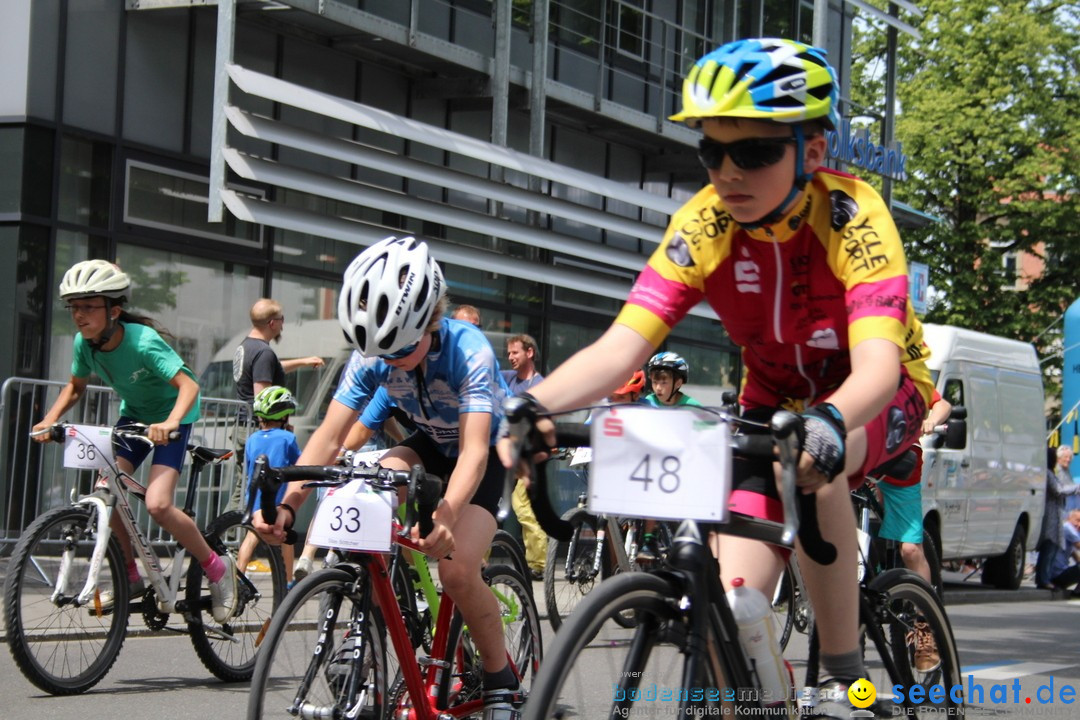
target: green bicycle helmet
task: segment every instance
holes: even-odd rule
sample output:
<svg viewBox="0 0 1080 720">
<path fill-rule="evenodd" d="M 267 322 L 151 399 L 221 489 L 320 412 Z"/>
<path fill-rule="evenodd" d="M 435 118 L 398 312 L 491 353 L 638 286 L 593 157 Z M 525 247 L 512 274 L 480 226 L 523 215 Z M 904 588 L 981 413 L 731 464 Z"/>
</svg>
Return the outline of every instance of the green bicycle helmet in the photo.
<svg viewBox="0 0 1080 720">
<path fill-rule="evenodd" d="M 253 405 L 254 414 L 261 419 L 272 420 L 279 420 L 294 414 L 297 406 L 294 396 L 287 388 L 280 386 L 269 386 L 258 393 L 254 400 Z"/>
</svg>

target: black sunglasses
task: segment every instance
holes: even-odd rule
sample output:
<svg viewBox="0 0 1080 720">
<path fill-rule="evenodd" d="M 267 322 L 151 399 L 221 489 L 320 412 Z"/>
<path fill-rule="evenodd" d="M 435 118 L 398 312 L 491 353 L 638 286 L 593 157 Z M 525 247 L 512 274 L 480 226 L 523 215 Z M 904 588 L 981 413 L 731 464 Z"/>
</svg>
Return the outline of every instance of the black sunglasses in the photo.
<svg viewBox="0 0 1080 720">
<path fill-rule="evenodd" d="M 776 137 L 772 138 L 751 138 L 728 143 L 723 143 L 707 138 L 702 139 L 699 143 L 698 158 L 706 169 L 719 170 L 726 155 L 730 156 L 734 164 L 739 168 L 745 170 L 761 169 L 775 164 L 783 158 L 786 145 L 796 143 L 795 137 Z"/>
</svg>

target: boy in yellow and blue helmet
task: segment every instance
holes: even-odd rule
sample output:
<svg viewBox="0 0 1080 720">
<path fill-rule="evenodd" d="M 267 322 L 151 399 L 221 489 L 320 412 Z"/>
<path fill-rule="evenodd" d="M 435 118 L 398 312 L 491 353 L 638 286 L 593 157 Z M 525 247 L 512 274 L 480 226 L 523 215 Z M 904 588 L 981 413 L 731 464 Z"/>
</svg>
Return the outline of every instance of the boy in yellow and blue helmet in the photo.
<svg viewBox="0 0 1080 720">
<path fill-rule="evenodd" d="M 765 421 L 780 407 L 801 413 L 805 438 L 797 482 L 816 510 L 821 536 L 811 557 L 800 541 L 798 558 L 818 622 L 823 678 L 815 715 L 848 718 L 847 686 L 866 674 L 859 648 L 855 537 L 848 483 L 860 481 L 867 471 L 903 453 L 917 438 L 932 387 L 920 325 L 909 304 L 905 256 L 887 206 L 870 186 L 855 177 L 825 168 L 826 131 L 837 127 L 839 86 L 821 49 L 786 39 L 764 38 L 731 42 L 698 59 L 683 83 L 683 109 L 671 118 L 703 130 L 698 152 L 710 182 L 673 215 L 663 240 L 639 276 L 622 311 L 600 339 L 577 353 L 531 390 L 528 401 L 554 411 L 576 408 L 605 396 L 656 351 L 676 324 L 704 299 L 715 310 L 731 340 L 741 347 L 745 371 L 739 399 L 746 417 Z M 716 546 L 725 584 L 737 577 L 770 597 L 783 568 L 784 552 L 755 541 L 720 535 Z M 772 464 L 735 459 L 731 510 L 775 520 L 782 517 Z"/>
</svg>

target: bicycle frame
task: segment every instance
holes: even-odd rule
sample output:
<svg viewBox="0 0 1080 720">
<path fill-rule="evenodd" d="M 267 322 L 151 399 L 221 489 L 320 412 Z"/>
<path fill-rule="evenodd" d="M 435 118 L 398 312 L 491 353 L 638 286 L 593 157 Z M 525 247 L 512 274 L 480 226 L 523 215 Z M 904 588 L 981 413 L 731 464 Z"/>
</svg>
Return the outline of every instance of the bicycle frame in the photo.
<svg viewBox="0 0 1080 720">
<path fill-rule="evenodd" d="M 112 514 L 119 509 L 120 520 L 132 543 L 133 551 L 145 568 L 148 580 L 156 595 L 160 613 L 186 612 L 185 603 L 177 601 L 187 549 L 178 543 L 167 578 L 149 541 L 136 522 L 128 495 L 130 491 L 120 479 L 127 473 L 114 466 L 100 470 L 99 479 L 105 479 L 105 485 L 84 496 L 73 499 L 72 505 L 91 508 L 96 516 L 98 533 L 87 579 L 75 601 L 79 606 L 90 604 L 97 588 L 99 573 L 112 532 L 110 521 Z M 192 453 L 192 462 L 189 469 L 186 496 L 183 510 L 189 517 L 194 517 L 193 509 L 197 477 L 208 463 Z M 66 589 L 67 573 L 74 549 L 65 551 L 62 561 L 56 589 L 52 597 L 54 603 L 63 596 Z"/>
<path fill-rule="evenodd" d="M 447 697 L 445 690 L 452 663 L 447 657 L 449 629 L 455 610 L 455 604 L 449 596 L 443 596 L 430 606 L 438 608 L 431 655 L 416 662 L 402 662 L 400 667 L 408 695 L 412 701 L 415 720 L 440 720 L 448 715 L 452 717 L 464 717 L 482 710 L 483 701 L 479 699 L 456 705 L 450 703 L 448 707 L 438 707 L 439 697 Z M 416 653 L 403 618 L 392 583 L 387 555 L 362 552 L 353 557 L 368 572 L 377 605 L 381 608 L 386 628 L 397 657 L 401 659 L 415 657 Z M 422 567 L 421 581 L 426 599 L 429 591 L 437 595 L 427 565 L 426 555 L 416 564 Z M 395 532 L 395 543 L 416 556 L 423 556 L 418 547 L 410 538 L 402 537 Z M 520 676 L 519 670 L 513 663 L 513 659 L 507 655 L 512 670 Z M 421 672 L 421 666 L 426 666 L 425 672 Z"/>
</svg>

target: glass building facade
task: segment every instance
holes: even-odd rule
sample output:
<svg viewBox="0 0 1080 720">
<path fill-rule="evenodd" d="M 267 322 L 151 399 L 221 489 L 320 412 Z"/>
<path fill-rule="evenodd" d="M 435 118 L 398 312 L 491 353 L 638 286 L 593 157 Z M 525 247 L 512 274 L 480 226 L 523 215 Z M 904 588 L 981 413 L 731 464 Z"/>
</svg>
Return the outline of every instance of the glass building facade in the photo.
<svg viewBox="0 0 1080 720">
<path fill-rule="evenodd" d="M 77 261 L 97 256 L 116 261 L 134 278 L 133 309 L 154 317 L 176 336 L 177 349 L 198 374 L 231 337 L 248 327 L 248 307 L 262 295 L 281 300 L 289 320 L 334 318 L 340 274 L 360 246 L 312 233 L 246 222 L 227 212 L 223 222 L 207 222 L 218 9 L 200 0 L 13 0 L 0 39 L 6 74 L 0 81 L 0 270 L 9 313 L 0 313 L 0 375 L 67 379 L 74 328 L 54 292 L 65 269 Z M 815 2 L 805 0 L 549 0 L 546 34 L 547 91 L 542 157 L 680 202 L 706 182 L 687 131 L 665 122 L 676 107 L 680 74 L 705 50 L 735 38 L 764 34 L 811 40 Z M 533 2 L 512 0 L 510 22 L 507 110 L 497 118 L 491 85 L 498 38 L 493 17 L 502 0 L 326 0 L 324 15 L 306 11 L 307 2 L 241 2 L 236 2 L 235 63 L 257 72 L 488 142 L 500 118 L 507 146 L 528 152 L 530 139 L 528 72 L 534 56 Z M 531 333 L 540 342 L 542 370 L 549 370 L 605 329 L 621 304 L 611 296 L 443 261 L 453 302 L 479 306 L 488 331 Z M 594 246 L 640 255 L 642 265 L 656 243 L 550 214 L 537 218 L 520 208 L 357 163 L 305 154 L 262 140 L 233 136 L 231 145 L 280 164 L 430 203 L 440 213 L 463 209 L 528 224 Z M 390 234 L 408 233 L 484 250 L 555 270 L 567 268 L 630 287 L 634 271 L 466 229 L 437 217 L 420 218 L 373 204 L 353 203 L 229 176 L 226 186 L 239 194 L 319 216 L 341 217 Z M 479 178 L 493 178 L 493 167 L 472 158 L 236 92 L 242 110 L 322 136 L 335 137 Z M 702 392 L 736 387 L 740 370 L 739 358 L 716 320 L 694 315 L 678 326 L 665 347 L 687 356 Z M 534 191 L 662 228 L 666 214 L 551 181 Z M 852 9 L 833 3 L 826 26 L 830 55 L 844 75 L 850 56 Z M 530 179 L 508 172 L 500 181 L 527 188 Z"/>
</svg>

